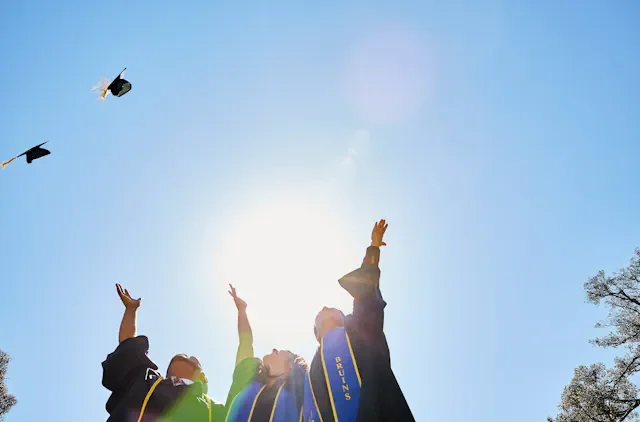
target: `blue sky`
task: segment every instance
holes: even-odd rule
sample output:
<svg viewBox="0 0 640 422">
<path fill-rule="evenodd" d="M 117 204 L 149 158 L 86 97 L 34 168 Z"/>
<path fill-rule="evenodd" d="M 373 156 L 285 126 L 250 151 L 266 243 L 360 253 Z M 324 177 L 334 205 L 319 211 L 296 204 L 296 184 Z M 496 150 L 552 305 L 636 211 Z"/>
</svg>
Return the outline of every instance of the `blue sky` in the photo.
<svg viewBox="0 0 640 422">
<path fill-rule="evenodd" d="M 197 354 L 207 371 L 213 397 L 223 400 L 229 387 L 236 344 L 235 310 L 225 288 L 230 281 L 248 302 L 259 356 L 274 347 L 295 349 L 310 359 L 314 350 L 313 315 L 324 303 L 348 309 L 350 302 L 335 280 L 360 263 L 374 220 L 385 216 L 390 224 L 382 262 L 382 289 L 387 302 L 386 327 L 395 373 L 418 420 L 534 422 L 554 413 L 563 388 L 577 365 L 611 360 L 612 354 L 587 344 L 603 311 L 584 303 L 583 282 L 600 269 L 611 271 L 626 265 L 639 241 L 637 178 L 640 53 L 637 2 L 505 1 L 465 2 L 390 1 L 256 2 L 51 2 L 23 0 L 0 4 L 0 49 L 3 53 L 0 140 L 2 160 L 48 139 L 52 155 L 31 164 L 15 161 L 0 174 L 1 270 L 0 347 L 12 355 L 8 385 L 19 400 L 7 422 L 35 421 L 45 412 L 50 422 L 106 420 L 100 363 L 115 346 L 122 308 L 113 286 L 118 281 L 143 300 L 139 321 L 140 332 L 151 337 L 151 357 L 164 369 L 172 353 Z M 129 94 L 100 103 L 89 89 L 102 77 L 113 78 L 125 67 L 133 88 Z"/>
</svg>

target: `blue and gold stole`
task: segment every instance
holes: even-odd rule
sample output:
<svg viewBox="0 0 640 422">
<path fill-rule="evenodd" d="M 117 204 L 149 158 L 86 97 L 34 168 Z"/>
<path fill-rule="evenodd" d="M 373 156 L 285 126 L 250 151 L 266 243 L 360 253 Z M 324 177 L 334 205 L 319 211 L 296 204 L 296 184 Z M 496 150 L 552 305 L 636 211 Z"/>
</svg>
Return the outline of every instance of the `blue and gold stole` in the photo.
<svg viewBox="0 0 640 422">
<path fill-rule="evenodd" d="M 356 360 L 351 345 L 349 337 L 344 327 L 339 327 L 329 331 L 321 340 L 320 351 L 320 357 L 322 361 L 324 376 L 329 396 L 334 422 L 355 422 L 357 418 L 361 387 L 362 383 Z M 324 422 L 315 397 L 314 384 L 322 381 L 310 379 L 311 370 L 307 372 L 305 384 L 303 414 L 300 420 L 306 422 Z"/>
<path fill-rule="evenodd" d="M 257 381 L 254 381 L 237 394 L 231 403 L 225 422 L 250 422 L 254 412 L 258 399 L 267 386 Z M 292 393 L 284 389 L 285 382 L 283 382 L 278 389 L 271 411 L 269 422 L 298 422 L 299 418 L 295 397 Z"/>
</svg>

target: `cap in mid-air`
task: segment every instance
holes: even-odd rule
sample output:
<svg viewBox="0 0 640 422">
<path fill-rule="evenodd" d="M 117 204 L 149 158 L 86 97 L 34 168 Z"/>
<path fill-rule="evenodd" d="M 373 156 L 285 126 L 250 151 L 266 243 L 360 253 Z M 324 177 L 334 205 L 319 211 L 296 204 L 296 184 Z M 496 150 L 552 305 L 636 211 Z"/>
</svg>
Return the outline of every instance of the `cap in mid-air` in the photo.
<svg viewBox="0 0 640 422">
<path fill-rule="evenodd" d="M 26 155 L 26 160 L 29 165 L 33 160 L 41 158 L 50 154 L 49 150 L 42 148 L 42 145 L 46 144 L 48 141 L 45 142 L 34 147 L 26 151 L 21 154 L 10 159 L 0 164 L 1 168 L 3 169 L 10 163 L 21 156 Z"/>
<path fill-rule="evenodd" d="M 109 82 L 108 80 L 104 79 L 91 89 L 95 90 L 98 89 L 100 90 L 100 95 L 99 99 L 104 100 L 110 91 L 115 97 L 120 97 L 124 95 L 130 91 L 132 87 L 131 83 L 123 78 L 124 72 L 126 71 L 126 67 L 113 81 Z"/>
</svg>

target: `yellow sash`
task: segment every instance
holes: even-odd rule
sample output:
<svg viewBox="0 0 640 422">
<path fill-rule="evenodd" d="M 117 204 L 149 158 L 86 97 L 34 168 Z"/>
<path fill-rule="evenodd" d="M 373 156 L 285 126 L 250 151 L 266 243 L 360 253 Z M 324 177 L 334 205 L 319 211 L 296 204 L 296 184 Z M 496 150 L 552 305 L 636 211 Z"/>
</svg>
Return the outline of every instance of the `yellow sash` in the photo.
<svg viewBox="0 0 640 422">
<path fill-rule="evenodd" d="M 137 422 L 141 422 L 149 400 L 153 392 L 157 386 L 162 380 L 162 377 L 158 377 L 158 378 L 151 387 L 147 394 L 143 402 L 138 420 Z M 210 398 L 206 395 L 207 403 L 209 408 L 208 417 L 208 422 L 212 422 L 212 407 Z"/>
</svg>

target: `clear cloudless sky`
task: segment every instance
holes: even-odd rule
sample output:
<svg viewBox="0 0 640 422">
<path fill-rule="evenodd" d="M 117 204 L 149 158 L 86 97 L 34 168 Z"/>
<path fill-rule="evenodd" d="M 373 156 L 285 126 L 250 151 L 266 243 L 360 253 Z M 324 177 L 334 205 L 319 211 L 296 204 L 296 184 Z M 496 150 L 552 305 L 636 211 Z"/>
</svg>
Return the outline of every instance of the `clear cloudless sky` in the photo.
<svg viewBox="0 0 640 422">
<path fill-rule="evenodd" d="M 106 420 L 100 362 L 115 348 L 122 308 L 113 283 L 120 282 L 143 301 L 139 314 L 139 332 L 150 337 L 150 355 L 164 371 L 171 355 L 181 351 L 199 356 L 211 381 L 210 395 L 223 401 L 230 385 L 237 338 L 234 306 L 226 290 L 231 281 L 248 303 L 259 357 L 275 348 L 289 348 L 311 359 L 316 346 L 312 331 L 314 313 L 325 303 L 349 310 L 352 301 L 337 285 L 337 278 L 360 264 L 375 219 L 385 217 L 390 224 L 382 257 L 382 290 L 387 302 L 385 326 L 394 370 L 418 421 L 538 421 L 555 412 L 564 385 L 570 381 L 575 365 L 612 360 L 612 353 L 589 345 L 604 310 L 584 303 L 583 282 L 599 270 L 614 271 L 627 264 L 640 240 L 638 176 L 640 121 L 640 3 L 633 1 L 355 1 L 112 2 L 7 0 L 0 3 L 0 159 L 7 159 L 47 139 L 52 154 L 29 165 L 16 160 L 0 173 L 0 348 L 12 355 L 7 386 L 20 402 L 8 415 L 7 422 L 78 422 Z M 134 89 L 124 96 L 99 102 L 91 89 L 102 77 L 113 78 L 125 67 Z"/>
</svg>

